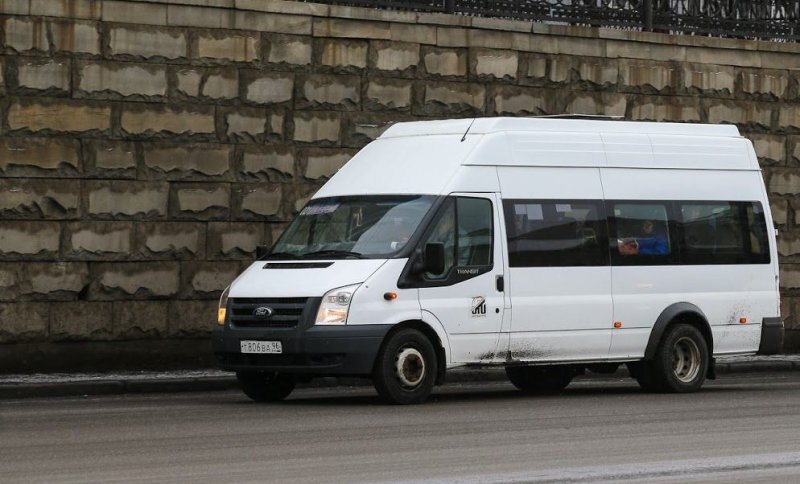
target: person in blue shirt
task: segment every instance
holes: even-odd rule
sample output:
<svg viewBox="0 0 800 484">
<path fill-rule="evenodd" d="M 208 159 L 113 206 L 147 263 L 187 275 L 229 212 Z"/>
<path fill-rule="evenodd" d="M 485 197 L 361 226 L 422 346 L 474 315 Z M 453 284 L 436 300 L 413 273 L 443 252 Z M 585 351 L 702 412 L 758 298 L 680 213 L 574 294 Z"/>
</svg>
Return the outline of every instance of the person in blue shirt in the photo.
<svg viewBox="0 0 800 484">
<path fill-rule="evenodd" d="M 669 253 L 668 242 L 666 236 L 662 233 L 656 232 L 652 221 L 646 219 L 642 226 L 643 236 L 639 237 L 622 240 L 618 242 L 618 248 L 621 255 L 665 255 Z"/>
</svg>

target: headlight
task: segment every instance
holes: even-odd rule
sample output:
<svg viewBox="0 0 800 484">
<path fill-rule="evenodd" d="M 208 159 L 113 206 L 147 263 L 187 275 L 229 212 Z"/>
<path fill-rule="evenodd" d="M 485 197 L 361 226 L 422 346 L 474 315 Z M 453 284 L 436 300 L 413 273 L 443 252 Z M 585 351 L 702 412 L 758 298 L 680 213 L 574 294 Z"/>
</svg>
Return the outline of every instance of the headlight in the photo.
<svg viewBox="0 0 800 484">
<path fill-rule="evenodd" d="M 218 310 L 217 325 L 224 325 L 226 318 L 226 312 L 228 297 L 230 286 L 228 286 L 221 294 L 218 306 Z"/>
<path fill-rule="evenodd" d="M 318 325 L 342 325 L 346 324 L 350 304 L 353 294 L 361 284 L 355 284 L 334 289 L 325 294 L 322 299 L 315 323 Z"/>
</svg>

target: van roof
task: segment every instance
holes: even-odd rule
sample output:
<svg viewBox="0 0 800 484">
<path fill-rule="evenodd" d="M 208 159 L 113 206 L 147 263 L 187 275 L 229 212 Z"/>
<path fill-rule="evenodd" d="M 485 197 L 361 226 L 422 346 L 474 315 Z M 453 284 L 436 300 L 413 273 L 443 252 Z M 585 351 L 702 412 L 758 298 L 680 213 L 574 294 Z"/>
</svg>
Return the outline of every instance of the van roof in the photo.
<svg viewBox="0 0 800 484">
<path fill-rule="evenodd" d="M 388 138 L 429 135 L 466 134 L 468 129 L 470 134 L 486 134 L 500 132 L 524 131 L 533 132 L 551 131 L 568 132 L 621 133 L 678 135 L 724 137 L 741 137 L 736 125 L 716 125 L 689 123 L 625 121 L 610 119 L 559 119 L 551 117 L 484 117 L 446 120 L 405 122 L 394 124 L 383 133 L 379 138 Z"/>
<path fill-rule="evenodd" d="M 574 119 L 532 118 L 476 118 L 468 119 L 398 123 L 360 151 L 315 194 L 314 198 L 345 195 L 417 193 L 426 194 L 441 194 L 459 191 L 496 191 L 498 170 L 515 170 L 519 167 L 558 168 L 754 171 L 760 170 L 751 142 L 739 135 L 736 126 Z"/>
</svg>

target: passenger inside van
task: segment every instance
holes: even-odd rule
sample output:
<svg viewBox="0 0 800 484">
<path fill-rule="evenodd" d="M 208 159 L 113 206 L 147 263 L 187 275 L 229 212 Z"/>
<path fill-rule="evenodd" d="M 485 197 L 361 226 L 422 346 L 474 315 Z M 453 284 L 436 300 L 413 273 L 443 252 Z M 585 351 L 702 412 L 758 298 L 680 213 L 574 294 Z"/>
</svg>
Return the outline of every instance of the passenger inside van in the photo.
<svg viewBox="0 0 800 484">
<path fill-rule="evenodd" d="M 656 231 L 653 221 L 647 220 L 642 223 L 641 232 L 641 236 L 624 239 L 618 245 L 619 252 L 623 255 L 664 255 L 668 254 L 668 244 L 666 236 L 661 231 Z"/>
</svg>

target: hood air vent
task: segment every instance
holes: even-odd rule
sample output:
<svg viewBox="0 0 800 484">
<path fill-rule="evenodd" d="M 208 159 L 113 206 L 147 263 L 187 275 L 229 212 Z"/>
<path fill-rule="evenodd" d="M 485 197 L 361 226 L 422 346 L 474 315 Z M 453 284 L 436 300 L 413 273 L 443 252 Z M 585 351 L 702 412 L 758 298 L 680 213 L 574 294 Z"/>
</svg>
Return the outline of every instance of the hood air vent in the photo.
<svg viewBox="0 0 800 484">
<path fill-rule="evenodd" d="M 333 264 L 333 262 L 288 262 L 284 263 L 266 263 L 263 267 L 263 269 L 312 269 L 327 268 Z"/>
</svg>

